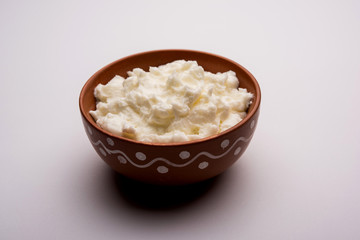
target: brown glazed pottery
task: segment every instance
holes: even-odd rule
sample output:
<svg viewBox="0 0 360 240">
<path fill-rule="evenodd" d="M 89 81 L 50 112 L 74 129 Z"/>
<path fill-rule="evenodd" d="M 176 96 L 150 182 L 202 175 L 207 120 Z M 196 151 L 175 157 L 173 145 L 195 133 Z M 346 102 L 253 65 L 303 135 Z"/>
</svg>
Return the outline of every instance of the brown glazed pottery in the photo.
<svg viewBox="0 0 360 240">
<path fill-rule="evenodd" d="M 86 133 L 92 145 L 98 154 L 112 169 L 129 178 L 147 183 L 165 185 L 178 185 L 194 183 L 211 178 L 223 172 L 233 164 L 245 151 L 253 136 L 258 120 L 261 95 L 259 86 L 256 80 L 244 67 L 233 61 L 223 57 L 209 53 L 191 50 L 157 50 L 132 55 L 113 62 L 96 72 L 85 84 L 81 92 L 79 102 L 82 119 Z M 198 140 L 176 143 L 152 143 L 136 141 L 117 136 L 100 128 L 88 112 L 95 109 L 96 101 L 94 97 L 94 89 L 99 83 L 105 84 L 117 75 L 127 78 L 127 72 L 135 68 L 141 68 L 148 72 L 149 67 L 162 65 L 179 59 L 190 60 L 195 60 L 207 71 L 215 73 L 231 70 L 235 72 L 239 80 L 241 88 L 245 88 L 255 95 L 245 119 L 233 127 L 219 134 Z"/>
</svg>

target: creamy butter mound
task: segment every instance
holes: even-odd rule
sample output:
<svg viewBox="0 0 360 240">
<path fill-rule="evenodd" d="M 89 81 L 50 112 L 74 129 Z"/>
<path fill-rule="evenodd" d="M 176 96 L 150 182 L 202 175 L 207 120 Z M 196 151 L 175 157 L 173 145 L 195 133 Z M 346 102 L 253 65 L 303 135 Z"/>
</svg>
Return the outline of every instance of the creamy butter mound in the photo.
<svg viewBox="0 0 360 240">
<path fill-rule="evenodd" d="M 136 140 L 147 142 L 180 142 L 198 139 L 217 134 L 239 123 L 244 117 L 253 97 L 246 89 L 238 88 L 239 83 L 236 74 L 232 71 L 214 74 L 206 71 L 194 61 L 179 60 L 157 67 L 150 67 L 148 73 L 138 67 L 129 72 L 126 79 L 120 76 L 116 76 L 105 85 L 99 84 L 95 89 L 94 94 L 97 100 L 96 110 L 89 112 L 100 127 L 114 134 Z"/>
</svg>

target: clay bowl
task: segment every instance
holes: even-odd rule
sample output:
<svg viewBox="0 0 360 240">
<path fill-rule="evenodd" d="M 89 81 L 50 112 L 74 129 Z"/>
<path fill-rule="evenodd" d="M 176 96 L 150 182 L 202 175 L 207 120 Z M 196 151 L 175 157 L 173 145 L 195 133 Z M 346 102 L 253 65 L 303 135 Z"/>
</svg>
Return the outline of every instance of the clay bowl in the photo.
<svg viewBox="0 0 360 240">
<path fill-rule="evenodd" d="M 256 80 L 244 67 L 233 61 L 214 54 L 190 50 L 157 50 L 132 55 L 118 60 L 104 67 L 94 74 L 85 84 L 81 92 L 79 102 L 82 119 L 86 133 L 92 145 L 100 157 L 113 169 L 126 177 L 146 183 L 164 185 L 180 185 L 194 183 L 211 178 L 225 171 L 244 153 L 252 138 L 257 124 L 261 95 L 259 86 Z M 105 84 L 116 75 L 127 77 L 127 71 L 137 67 L 148 71 L 149 66 L 158 66 L 178 59 L 195 60 L 207 71 L 214 72 L 224 72 L 230 70 L 234 71 L 239 79 L 240 87 L 245 88 L 254 94 L 253 102 L 248 111 L 247 117 L 233 127 L 217 135 L 194 141 L 174 143 L 150 143 L 131 140 L 117 136 L 100 128 L 88 112 L 95 109 L 94 88 L 100 83 Z"/>
</svg>

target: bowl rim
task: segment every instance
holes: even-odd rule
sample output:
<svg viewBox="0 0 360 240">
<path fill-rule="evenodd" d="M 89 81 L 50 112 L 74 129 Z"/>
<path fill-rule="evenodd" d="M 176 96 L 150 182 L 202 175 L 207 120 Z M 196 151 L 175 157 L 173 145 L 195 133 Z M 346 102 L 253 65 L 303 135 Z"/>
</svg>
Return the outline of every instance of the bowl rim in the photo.
<svg viewBox="0 0 360 240">
<path fill-rule="evenodd" d="M 99 131 L 113 138 L 137 144 L 151 146 L 181 146 L 199 143 L 209 141 L 213 139 L 219 138 L 235 130 L 245 124 L 257 113 L 260 106 L 261 98 L 261 92 L 259 84 L 255 78 L 248 70 L 238 63 L 228 58 L 215 54 L 207 52 L 195 50 L 185 49 L 159 49 L 157 50 L 153 50 L 140 52 L 130 55 L 123 57 L 108 64 L 103 67 L 93 74 L 86 82 L 82 88 L 80 93 L 79 100 L 79 106 L 82 117 L 90 124 Z M 154 142 L 147 142 L 135 140 L 116 135 L 99 127 L 93 119 L 89 115 L 85 114 L 84 107 L 84 98 L 86 90 L 88 89 L 91 82 L 99 76 L 102 72 L 116 64 L 121 61 L 141 55 L 162 52 L 169 52 L 167 51 L 178 52 L 184 52 L 201 54 L 208 55 L 228 61 L 242 69 L 250 78 L 255 87 L 256 97 L 253 108 L 244 119 L 235 125 L 228 129 L 220 133 L 203 138 L 189 141 L 179 142 L 164 143 Z"/>
</svg>

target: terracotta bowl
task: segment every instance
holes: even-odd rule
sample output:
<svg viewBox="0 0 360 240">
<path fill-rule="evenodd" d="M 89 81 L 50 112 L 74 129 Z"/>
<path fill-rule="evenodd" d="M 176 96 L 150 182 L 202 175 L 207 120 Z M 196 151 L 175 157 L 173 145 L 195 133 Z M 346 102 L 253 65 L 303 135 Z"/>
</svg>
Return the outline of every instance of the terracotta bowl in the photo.
<svg viewBox="0 0 360 240">
<path fill-rule="evenodd" d="M 98 154 L 112 169 L 129 178 L 148 183 L 166 185 L 179 185 L 193 183 L 211 178 L 225 171 L 244 153 L 252 138 L 257 124 L 261 95 L 259 86 L 256 80 L 244 67 L 233 61 L 214 54 L 190 50 L 157 50 L 140 53 L 123 58 L 107 65 L 94 74 L 85 84 L 81 92 L 79 102 L 82 119 L 86 133 L 92 145 Z M 150 143 L 131 140 L 117 136 L 100 128 L 88 112 L 95 109 L 94 88 L 100 83 L 105 84 L 116 75 L 127 77 L 127 71 L 137 67 L 148 71 L 149 66 L 158 66 L 178 59 L 195 60 L 207 71 L 214 72 L 224 72 L 230 70 L 234 71 L 239 79 L 240 87 L 245 88 L 254 94 L 253 102 L 248 110 L 248 116 L 233 127 L 219 134 L 202 139 L 193 141 L 174 143 Z"/>
</svg>

